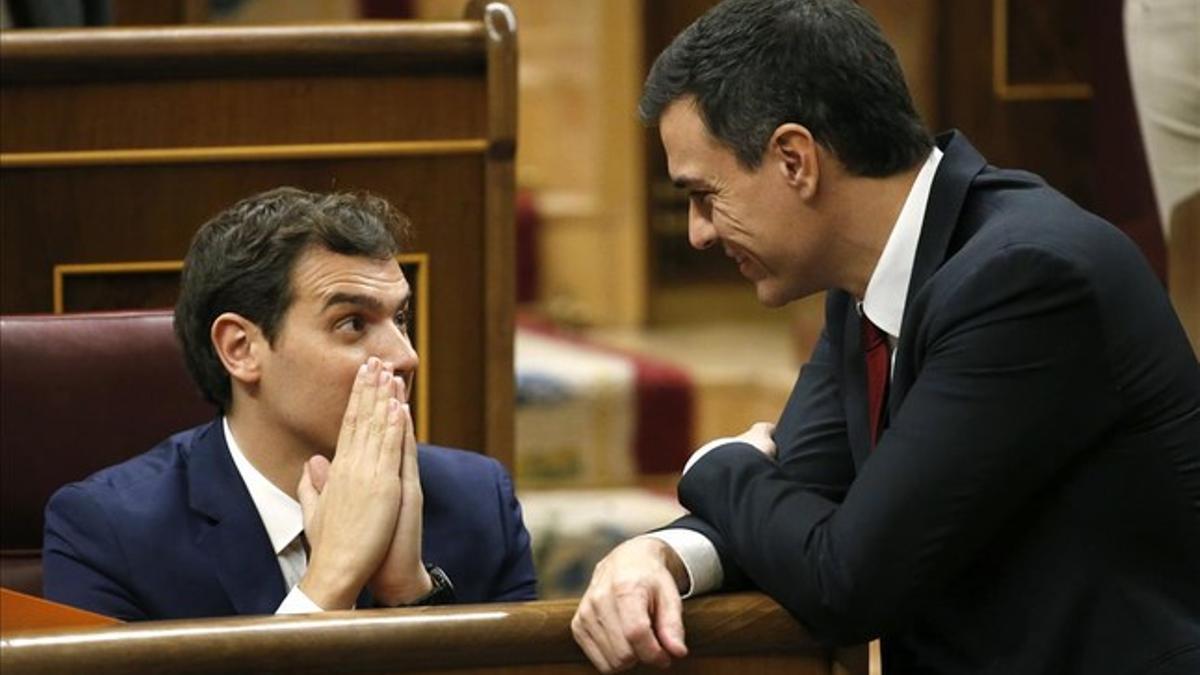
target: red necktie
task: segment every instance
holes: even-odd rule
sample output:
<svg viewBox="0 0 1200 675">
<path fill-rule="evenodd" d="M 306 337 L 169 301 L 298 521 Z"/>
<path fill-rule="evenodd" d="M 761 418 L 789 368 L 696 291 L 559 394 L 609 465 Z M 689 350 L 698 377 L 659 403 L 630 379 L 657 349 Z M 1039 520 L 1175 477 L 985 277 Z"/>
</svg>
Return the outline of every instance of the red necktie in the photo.
<svg viewBox="0 0 1200 675">
<path fill-rule="evenodd" d="M 867 378 L 867 387 L 872 449 L 875 445 L 882 430 L 884 408 L 890 376 L 890 354 L 888 342 L 885 333 L 875 325 L 864 315 L 861 322 Z"/>
</svg>

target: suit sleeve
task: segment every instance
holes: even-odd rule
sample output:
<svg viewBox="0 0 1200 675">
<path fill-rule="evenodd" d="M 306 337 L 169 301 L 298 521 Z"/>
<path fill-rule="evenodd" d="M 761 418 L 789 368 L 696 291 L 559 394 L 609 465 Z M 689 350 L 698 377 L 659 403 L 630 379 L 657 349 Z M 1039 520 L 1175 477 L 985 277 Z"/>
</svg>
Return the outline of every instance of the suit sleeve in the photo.
<svg viewBox="0 0 1200 675">
<path fill-rule="evenodd" d="M 537 600 L 536 577 L 533 564 L 530 537 L 523 522 L 521 507 L 515 495 L 510 477 L 502 465 L 493 461 L 491 466 L 496 482 L 500 513 L 505 535 L 505 548 L 499 571 L 493 584 L 490 600 L 495 602 Z"/>
<path fill-rule="evenodd" d="M 1102 435 L 1116 405 L 1103 366 L 1099 314 L 1087 283 L 1070 265 L 1045 251 L 1012 247 L 970 274 L 915 330 L 918 375 L 888 429 L 844 497 L 795 473 L 788 463 L 812 461 L 786 457 L 778 464 L 759 453 L 737 445 L 716 449 L 681 480 L 680 502 L 719 533 L 724 546 L 754 583 L 779 601 L 826 642 L 858 642 L 878 635 L 904 618 L 916 601 L 959 567 L 1081 450 Z M 840 446 L 843 440 L 831 433 L 830 444 Z"/>
<path fill-rule="evenodd" d="M 123 579 L 128 579 L 128 567 L 119 542 L 104 508 L 79 484 L 63 487 L 49 501 L 45 513 L 43 558 L 44 594 L 47 599 L 127 621 L 144 620 L 148 618 Z"/>
<path fill-rule="evenodd" d="M 796 485 L 835 503 L 841 502 L 850 486 L 855 470 L 847 436 L 842 396 L 837 377 L 837 360 L 828 331 L 823 331 L 811 357 L 803 367 L 775 430 L 779 471 Z M 735 590 L 754 585 L 746 578 L 721 531 L 694 515 L 686 515 L 672 523 L 669 527 L 690 529 L 699 532 L 712 542 L 720 559 L 724 579 L 722 590 Z M 751 445 L 731 443 L 720 447 L 724 452 L 738 446 L 744 452 L 759 453 Z M 842 326 L 842 319 L 829 312 L 827 326 Z M 693 470 L 706 462 L 702 459 Z"/>
</svg>

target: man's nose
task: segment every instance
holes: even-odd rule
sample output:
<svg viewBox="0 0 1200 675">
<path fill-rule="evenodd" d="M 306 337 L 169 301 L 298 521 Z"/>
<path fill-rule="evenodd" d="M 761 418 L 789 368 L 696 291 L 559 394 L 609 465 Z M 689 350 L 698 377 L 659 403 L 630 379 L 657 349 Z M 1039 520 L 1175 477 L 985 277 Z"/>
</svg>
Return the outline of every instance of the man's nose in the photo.
<svg viewBox="0 0 1200 675">
<path fill-rule="evenodd" d="M 718 239 L 716 231 L 710 219 L 705 211 L 699 208 L 694 203 L 689 205 L 688 226 L 689 243 L 694 248 L 700 250 L 708 248 L 714 244 Z"/>
<path fill-rule="evenodd" d="M 380 358 L 393 364 L 396 375 L 405 377 L 414 372 L 419 364 L 419 357 L 407 333 L 397 326 L 388 336 L 387 343 L 381 350 Z"/>
</svg>

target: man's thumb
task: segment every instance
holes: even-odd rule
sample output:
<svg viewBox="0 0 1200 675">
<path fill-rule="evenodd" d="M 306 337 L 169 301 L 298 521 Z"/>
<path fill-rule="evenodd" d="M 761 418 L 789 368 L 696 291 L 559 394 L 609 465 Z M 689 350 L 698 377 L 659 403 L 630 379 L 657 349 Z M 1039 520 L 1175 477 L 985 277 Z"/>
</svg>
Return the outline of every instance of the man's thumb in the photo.
<svg viewBox="0 0 1200 675">
<path fill-rule="evenodd" d="M 312 485 L 318 494 L 322 493 L 328 481 L 331 465 L 328 459 L 321 455 L 315 455 L 306 462 L 306 468 L 310 477 Z"/>
</svg>

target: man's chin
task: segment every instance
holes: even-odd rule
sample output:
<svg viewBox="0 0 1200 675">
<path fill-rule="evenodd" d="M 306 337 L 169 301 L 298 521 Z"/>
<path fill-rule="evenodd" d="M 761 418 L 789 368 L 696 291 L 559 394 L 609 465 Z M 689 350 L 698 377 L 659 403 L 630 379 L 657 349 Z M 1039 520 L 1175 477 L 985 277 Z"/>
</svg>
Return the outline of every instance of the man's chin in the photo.
<svg viewBox="0 0 1200 675">
<path fill-rule="evenodd" d="M 778 284 L 772 284 L 769 279 L 762 279 L 755 282 L 756 297 L 763 306 L 773 309 L 782 307 L 794 301 L 812 294 L 812 292 L 797 293 Z"/>
<path fill-rule="evenodd" d="M 774 309 L 785 305 L 791 300 L 783 293 L 779 292 L 780 289 L 774 288 L 763 280 L 759 280 L 755 285 L 756 294 L 759 301 L 763 306 Z"/>
</svg>

